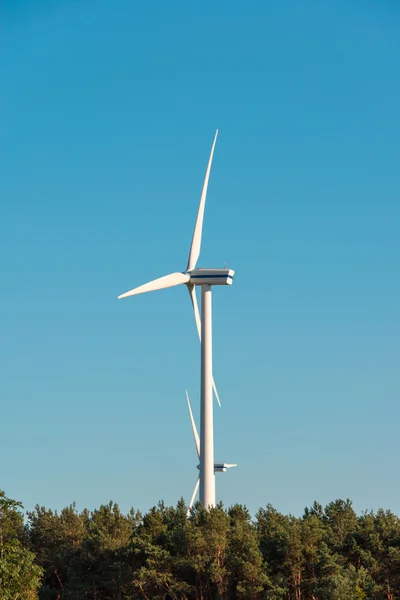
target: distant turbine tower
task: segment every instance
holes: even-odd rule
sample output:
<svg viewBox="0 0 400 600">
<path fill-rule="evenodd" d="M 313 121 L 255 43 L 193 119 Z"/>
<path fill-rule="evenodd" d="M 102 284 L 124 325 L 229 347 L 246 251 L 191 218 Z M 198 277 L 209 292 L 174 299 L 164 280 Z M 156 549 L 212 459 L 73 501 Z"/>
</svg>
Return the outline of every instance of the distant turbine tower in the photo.
<svg viewBox="0 0 400 600">
<path fill-rule="evenodd" d="M 191 422 L 197 454 L 200 461 L 201 451 L 200 441 L 196 426 L 191 407 L 189 396 L 186 390 L 186 395 L 187 401 Z M 232 468 L 237 466 L 237 464 L 219 463 L 214 463 L 214 474 L 218 472 L 226 472 L 227 469 Z M 200 479 L 200 475 L 199 473 L 194 489 L 188 508 L 188 516 L 189 516 L 199 487 Z"/>
<path fill-rule="evenodd" d="M 208 183 L 218 131 L 217 129 L 211 151 L 204 182 L 186 270 L 182 272 L 175 272 L 147 283 L 119 296 L 121 298 L 184 284 L 187 286 L 193 307 L 197 328 L 201 343 L 201 410 L 200 433 L 202 451 L 200 458 L 200 500 L 205 508 L 215 506 L 214 453 L 213 420 L 213 410 L 212 401 L 213 389 L 219 403 L 219 400 L 212 372 L 212 298 L 211 285 L 231 285 L 234 275 L 234 271 L 229 269 L 195 269 L 200 254 L 203 222 Z M 201 299 L 202 319 L 200 320 L 195 288 L 198 284 L 202 287 Z"/>
</svg>

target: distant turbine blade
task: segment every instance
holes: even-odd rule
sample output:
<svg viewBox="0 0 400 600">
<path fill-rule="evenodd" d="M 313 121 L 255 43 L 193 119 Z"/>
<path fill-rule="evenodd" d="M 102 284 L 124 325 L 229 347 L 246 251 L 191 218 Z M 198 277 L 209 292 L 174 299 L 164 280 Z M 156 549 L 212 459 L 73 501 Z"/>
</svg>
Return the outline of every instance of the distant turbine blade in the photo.
<svg viewBox="0 0 400 600">
<path fill-rule="evenodd" d="M 166 276 L 157 279 L 138 287 L 131 290 L 119 296 L 118 299 L 158 290 L 175 286 L 186 283 L 190 280 L 190 276 L 185 273 L 173 273 Z"/>
<path fill-rule="evenodd" d="M 192 427 L 195 443 L 198 456 L 199 460 L 200 458 L 200 441 L 196 426 L 193 415 L 189 398 L 187 390 L 186 391 L 186 395 L 190 416 Z"/>
<path fill-rule="evenodd" d="M 200 477 L 198 477 L 196 482 L 194 490 L 190 501 L 187 514 L 190 516 L 190 512 L 194 502 L 196 495 L 198 491 L 200 481 Z"/>
<path fill-rule="evenodd" d="M 200 254 L 202 233 L 203 221 L 205 204 L 210 173 L 213 156 L 218 133 L 217 129 L 211 151 L 204 182 L 195 226 L 192 241 L 188 262 L 187 267 L 187 271 L 190 271 L 195 268 L 198 259 Z"/>
<path fill-rule="evenodd" d="M 188 284 L 188 289 L 193 308 L 196 325 L 200 341 L 201 343 L 201 321 L 195 289 L 195 286 L 192 284 Z M 213 376 L 212 380 L 213 390 L 218 403 L 221 408 L 221 402 L 217 390 Z"/>
<path fill-rule="evenodd" d="M 216 387 L 214 379 L 214 377 L 212 377 L 212 384 L 214 393 L 218 403 L 219 407 L 221 407 L 221 403 L 220 400 Z"/>
<path fill-rule="evenodd" d="M 237 464 L 227 464 L 225 463 L 224 465 L 227 469 L 235 467 L 237 467 Z"/>
</svg>

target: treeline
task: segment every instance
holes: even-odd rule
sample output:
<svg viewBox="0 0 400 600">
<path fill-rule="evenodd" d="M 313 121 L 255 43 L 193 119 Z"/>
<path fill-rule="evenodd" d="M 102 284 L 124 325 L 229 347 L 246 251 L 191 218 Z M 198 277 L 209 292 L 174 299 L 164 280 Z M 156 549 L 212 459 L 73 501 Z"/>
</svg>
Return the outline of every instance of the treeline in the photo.
<svg viewBox="0 0 400 600">
<path fill-rule="evenodd" d="M 162 502 L 144 515 L 133 509 L 125 516 L 113 502 L 93 511 L 77 511 L 73 504 L 58 513 L 38 506 L 23 520 L 21 505 L 0 494 L 0 600 L 154 600 L 237 600 L 241 599 L 298 600 L 400 600 L 400 519 L 389 511 L 368 512 L 357 516 L 350 501 L 337 500 L 324 507 L 316 503 L 299 518 L 283 515 L 269 505 L 260 509 L 253 519 L 245 507 L 237 505 L 225 510 L 221 505 L 207 513 L 197 504 L 189 518 L 183 500 L 175 507 L 166 507 Z"/>
</svg>

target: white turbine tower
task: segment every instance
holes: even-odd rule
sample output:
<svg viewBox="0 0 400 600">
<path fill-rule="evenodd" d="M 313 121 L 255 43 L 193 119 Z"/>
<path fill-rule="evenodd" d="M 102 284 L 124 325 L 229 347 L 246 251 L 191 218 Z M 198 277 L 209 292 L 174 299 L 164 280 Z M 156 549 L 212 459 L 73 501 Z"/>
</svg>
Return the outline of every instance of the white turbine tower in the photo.
<svg viewBox="0 0 400 600">
<path fill-rule="evenodd" d="M 204 507 L 213 507 L 215 503 L 214 458 L 213 415 L 212 397 L 213 389 L 218 401 L 219 401 L 212 372 L 212 294 L 211 290 L 213 285 L 231 285 L 234 275 L 234 271 L 229 269 L 195 269 L 200 254 L 204 211 L 211 167 L 218 131 L 217 129 L 208 162 L 187 265 L 185 272 L 176 272 L 157 279 L 129 291 L 118 297 L 123 298 L 143 293 L 185 284 L 188 288 L 194 312 L 197 328 L 201 343 L 201 409 L 200 432 L 201 443 L 200 468 L 200 500 Z M 201 302 L 202 318 L 200 318 L 195 290 L 195 286 L 202 286 Z"/>
<path fill-rule="evenodd" d="M 200 441 L 195 422 L 193 415 L 189 397 L 187 390 L 186 392 L 186 396 L 192 428 L 196 449 L 199 460 L 201 459 Z M 226 472 L 230 468 L 236 467 L 238 464 L 220 463 L 214 463 L 214 474 L 218 472 Z M 194 489 L 188 508 L 188 516 L 189 516 L 199 487 L 200 479 L 200 475 L 199 473 Z"/>
</svg>

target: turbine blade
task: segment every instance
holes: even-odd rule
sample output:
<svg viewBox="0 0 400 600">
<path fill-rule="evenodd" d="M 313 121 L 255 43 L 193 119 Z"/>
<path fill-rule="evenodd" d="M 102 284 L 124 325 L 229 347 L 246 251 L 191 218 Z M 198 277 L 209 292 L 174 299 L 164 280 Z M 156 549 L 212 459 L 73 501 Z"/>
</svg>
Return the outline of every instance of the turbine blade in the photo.
<svg viewBox="0 0 400 600">
<path fill-rule="evenodd" d="M 224 465 L 227 469 L 235 467 L 237 467 L 237 464 L 224 464 Z"/>
<path fill-rule="evenodd" d="M 197 479 L 193 493 L 190 501 L 187 514 L 190 516 L 190 512 L 194 502 L 199 486 L 200 480 L 200 475 Z"/>
<path fill-rule="evenodd" d="M 189 398 L 187 390 L 186 391 L 186 395 L 188 406 L 191 421 L 194 438 L 198 457 L 200 460 L 200 441 L 195 422 L 193 415 Z"/>
<path fill-rule="evenodd" d="M 194 230 L 190 252 L 187 267 L 187 271 L 190 271 L 195 268 L 198 259 L 200 254 L 202 233 L 203 221 L 205 204 L 210 173 L 213 156 L 218 133 L 217 129 L 215 136 L 210 155 L 207 167 L 201 196 L 199 206 L 196 222 Z"/>
<path fill-rule="evenodd" d="M 186 283 L 190 280 L 190 276 L 185 273 L 180 273 L 176 272 L 157 279 L 133 289 L 117 297 L 119 299 L 144 293 L 162 289 L 171 287 Z"/>
<path fill-rule="evenodd" d="M 200 342 L 201 340 L 201 320 L 198 305 L 197 298 L 195 290 L 195 286 L 193 284 L 189 284 L 187 287 L 188 289 L 193 308 L 196 325 Z"/>
<path fill-rule="evenodd" d="M 215 381 L 213 376 L 212 379 L 212 384 L 214 393 L 218 403 L 219 407 L 221 407 L 221 404 L 219 396 L 217 391 Z"/>
<path fill-rule="evenodd" d="M 194 284 L 187 285 L 187 286 L 192 304 L 197 329 L 199 338 L 201 343 L 201 320 L 198 305 L 197 298 Z M 219 406 L 221 407 L 221 404 L 214 379 L 214 376 L 212 379 L 213 390 Z"/>
</svg>

